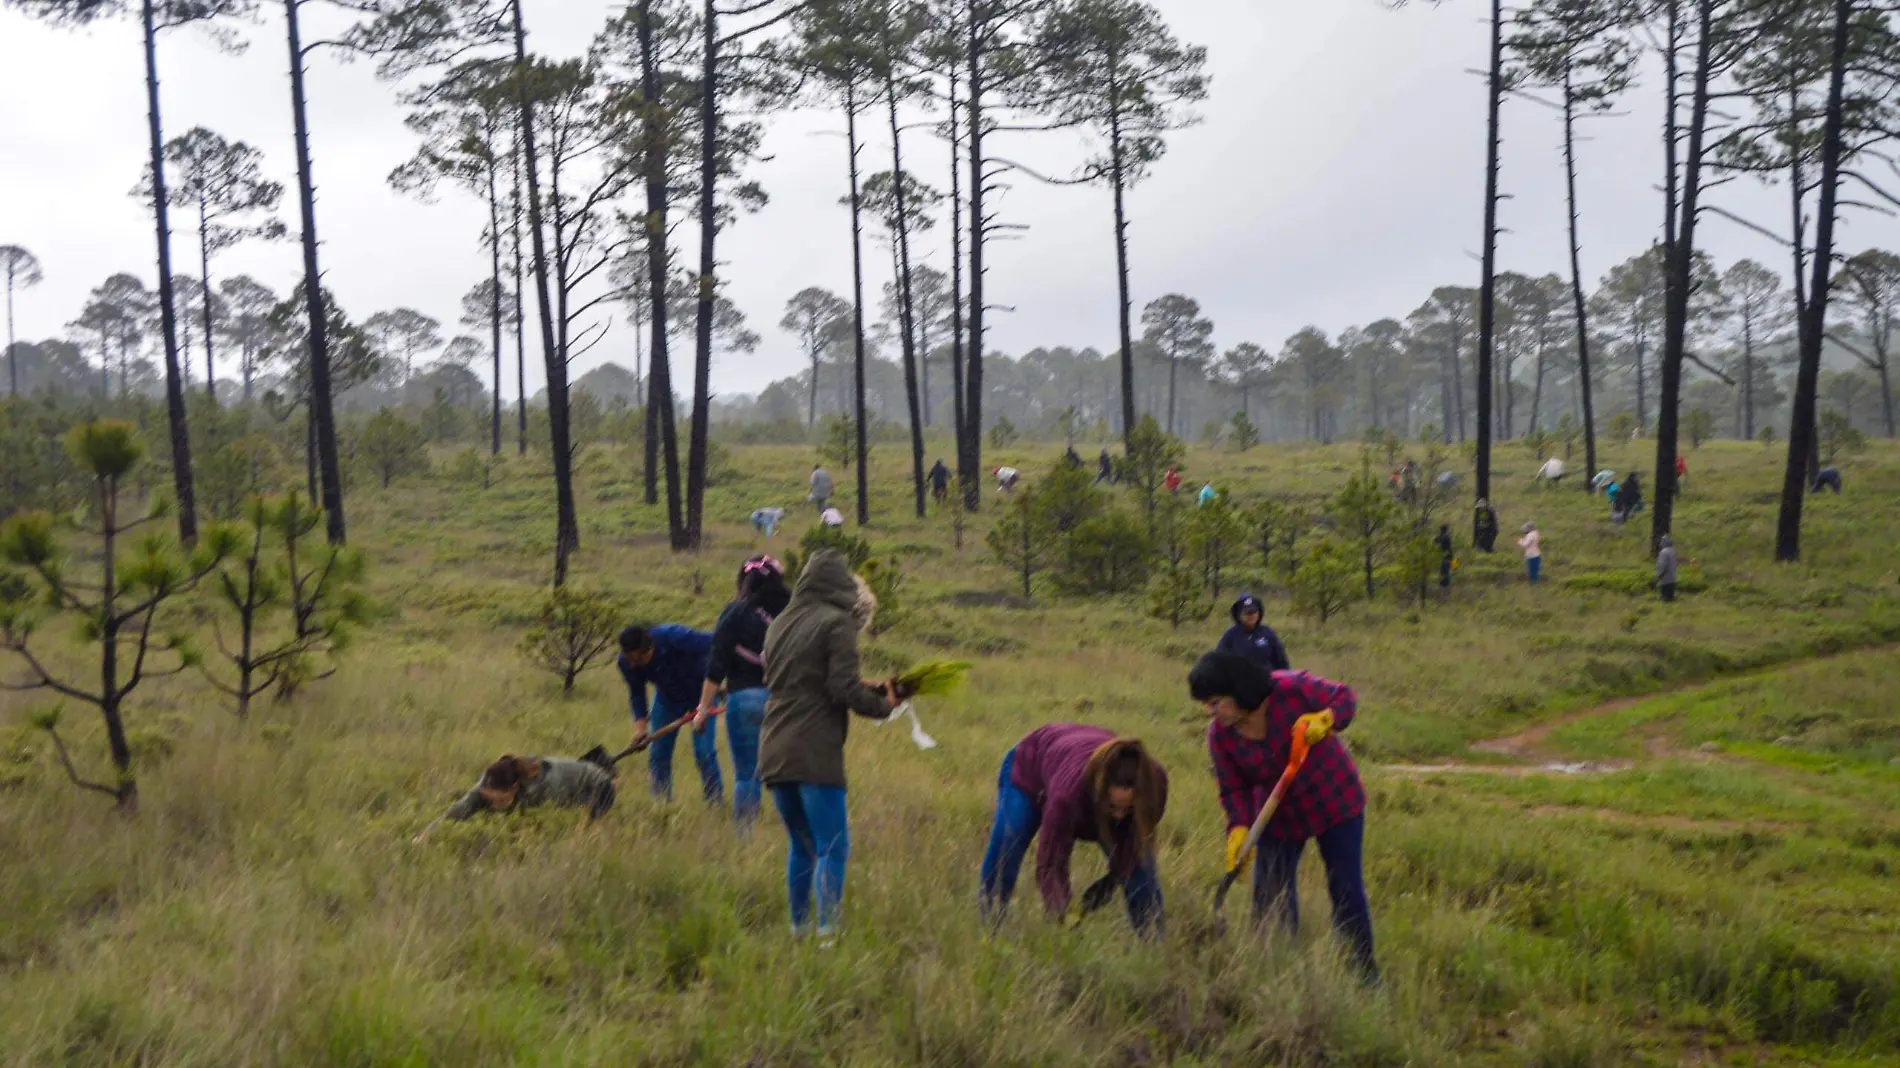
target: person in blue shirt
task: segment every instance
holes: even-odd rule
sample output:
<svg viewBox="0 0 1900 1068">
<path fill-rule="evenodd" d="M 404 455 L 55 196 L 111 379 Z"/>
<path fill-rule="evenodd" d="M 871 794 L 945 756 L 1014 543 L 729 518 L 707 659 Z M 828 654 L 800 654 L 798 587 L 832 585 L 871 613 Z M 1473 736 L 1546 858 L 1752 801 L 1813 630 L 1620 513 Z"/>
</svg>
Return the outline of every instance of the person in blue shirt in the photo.
<svg viewBox="0 0 1900 1068">
<path fill-rule="evenodd" d="M 712 646 L 712 635 L 677 624 L 664 624 L 651 627 L 631 626 L 620 632 L 621 651 L 616 663 L 628 688 L 636 743 L 684 716 L 692 716 L 698 704 Z M 693 735 L 693 750 L 707 802 L 723 803 L 724 791 L 717 755 L 716 736 L 709 732 Z M 652 743 L 648 753 L 653 794 L 670 799 L 672 792 L 672 761 L 677 734 L 670 734 Z M 650 711 L 647 693 L 649 684 L 654 690 Z"/>
<path fill-rule="evenodd" d="M 1290 670 L 1289 658 L 1280 639 L 1274 631 L 1263 622 L 1264 605 L 1258 597 L 1249 593 L 1238 598 L 1230 611 L 1235 624 L 1220 639 L 1215 651 L 1238 654 L 1251 660 L 1272 671 Z"/>
</svg>

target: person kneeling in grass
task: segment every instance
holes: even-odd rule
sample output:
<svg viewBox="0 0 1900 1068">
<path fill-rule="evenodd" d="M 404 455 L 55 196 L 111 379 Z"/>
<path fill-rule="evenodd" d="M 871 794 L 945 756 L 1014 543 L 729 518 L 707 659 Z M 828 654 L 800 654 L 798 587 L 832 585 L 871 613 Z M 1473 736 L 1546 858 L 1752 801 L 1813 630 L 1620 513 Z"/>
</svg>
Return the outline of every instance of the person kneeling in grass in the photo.
<svg viewBox="0 0 1900 1068">
<path fill-rule="evenodd" d="M 464 821 L 482 812 L 504 812 L 547 804 L 565 807 L 588 807 L 590 820 L 597 818 L 612 808 L 617 796 L 611 774 L 597 765 L 584 761 L 505 755 L 487 768 L 475 786 L 415 840 L 424 843 L 430 830 L 443 821 Z"/>
<path fill-rule="evenodd" d="M 1067 916 L 1072 897 L 1070 858 L 1077 839 L 1099 843 L 1108 858 L 1108 886 L 1121 885 L 1132 924 L 1140 931 L 1158 930 L 1162 915 L 1162 895 L 1156 873 L 1156 831 L 1167 804 L 1166 770 L 1134 739 L 1120 738 L 1107 729 L 1074 724 L 1053 724 L 1030 732 L 1003 759 L 998 781 L 998 802 L 989 844 L 981 869 L 980 905 L 987 919 L 999 920 L 1011 897 L 1031 839 L 1040 834 L 1035 873 L 1048 915 L 1055 920 Z"/>
<path fill-rule="evenodd" d="M 1333 732 L 1350 727 L 1356 712 L 1356 697 L 1351 687 L 1300 671 L 1269 672 L 1245 657 L 1215 651 L 1202 658 L 1187 678 L 1193 699 L 1203 703 L 1210 719 L 1207 737 L 1221 803 L 1228 821 L 1226 870 L 1234 869 L 1248 832 L 1288 764 L 1294 727 L 1330 711 Z M 1297 868 L 1307 840 L 1315 838 L 1326 871 L 1335 927 L 1346 940 L 1354 964 L 1368 981 L 1378 980 L 1370 911 L 1364 884 L 1362 858 L 1366 796 L 1354 762 L 1339 738 L 1325 737 L 1312 746 L 1304 766 L 1291 783 L 1258 844 L 1254 865 L 1253 911 L 1256 922 L 1275 914 L 1290 932 L 1298 927 Z"/>
</svg>

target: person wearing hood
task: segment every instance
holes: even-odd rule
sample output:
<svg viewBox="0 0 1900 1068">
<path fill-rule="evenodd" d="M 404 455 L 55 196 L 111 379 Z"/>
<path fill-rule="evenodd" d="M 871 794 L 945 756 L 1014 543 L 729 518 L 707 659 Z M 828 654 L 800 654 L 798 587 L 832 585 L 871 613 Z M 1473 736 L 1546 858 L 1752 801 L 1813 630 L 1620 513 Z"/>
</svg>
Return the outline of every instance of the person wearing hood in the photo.
<svg viewBox="0 0 1900 1068">
<path fill-rule="evenodd" d="M 782 565 L 773 557 L 762 555 L 747 560 L 741 569 L 737 599 L 726 609 L 714 631 L 700 701 L 695 715 L 694 732 L 703 732 L 716 714 L 716 702 L 722 689 L 726 694 L 724 711 L 734 770 L 733 815 L 742 829 L 756 821 L 762 795 L 757 769 L 760 733 L 769 694 L 765 687 L 763 651 L 769 625 L 788 604 L 791 595 L 785 584 Z"/>
<path fill-rule="evenodd" d="M 1077 840 L 1099 843 L 1108 860 L 1109 886 L 1121 886 L 1132 925 L 1139 931 L 1155 931 L 1161 919 L 1162 897 L 1156 872 L 1156 833 L 1168 802 L 1166 770 L 1150 756 L 1141 742 L 1098 727 L 1064 723 L 1045 726 L 1029 733 L 1004 757 L 998 779 L 998 800 L 991 835 L 980 873 L 980 905 L 986 917 L 999 920 L 1010 899 L 1031 840 L 1039 838 L 1035 875 L 1050 919 L 1067 917 L 1073 896 L 1069 863 Z"/>
<path fill-rule="evenodd" d="M 1230 610 L 1234 625 L 1223 635 L 1216 647 L 1217 651 L 1231 653 L 1246 657 L 1271 671 L 1291 669 L 1289 659 L 1281 639 L 1263 620 L 1264 606 L 1260 598 L 1248 592 L 1235 601 Z"/>
<path fill-rule="evenodd" d="M 888 719 L 900 695 L 894 682 L 867 682 L 861 677 L 858 638 L 875 613 L 876 600 L 837 550 L 820 550 L 807 561 L 786 608 L 767 629 L 763 653 L 765 687 L 769 692 L 760 739 L 759 776 L 771 795 L 789 836 L 787 877 L 791 922 L 795 936 L 802 936 L 814 926 L 820 938 L 833 938 L 839 923 L 849 848 L 844 751 L 852 714 L 878 720 Z"/>
<path fill-rule="evenodd" d="M 1449 588 L 1455 561 L 1454 548 L 1448 524 L 1441 524 L 1433 544 L 1440 554 L 1440 588 Z"/>
<path fill-rule="evenodd" d="M 1474 546 L 1480 550 L 1488 553 L 1494 551 L 1495 544 L 1499 531 L 1499 522 L 1496 512 L 1485 499 L 1479 499 L 1476 503 L 1474 511 Z"/>
<path fill-rule="evenodd" d="M 933 500 L 940 503 L 947 500 L 951 472 L 942 459 L 938 458 L 927 475 L 927 479 L 931 487 Z"/>
<path fill-rule="evenodd" d="M 1665 535 L 1660 538 L 1660 549 L 1656 558 L 1656 580 L 1662 601 L 1673 602 L 1676 598 L 1676 593 L 1678 578 L 1678 556 L 1671 536 Z"/>
<path fill-rule="evenodd" d="M 1098 473 L 1096 479 L 1097 484 L 1104 482 L 1113 482 L 1114 469 L 1113 458 L 1108 449 L 1104 448 L 1101 452 L 1098 461 Z"/>
</svg>

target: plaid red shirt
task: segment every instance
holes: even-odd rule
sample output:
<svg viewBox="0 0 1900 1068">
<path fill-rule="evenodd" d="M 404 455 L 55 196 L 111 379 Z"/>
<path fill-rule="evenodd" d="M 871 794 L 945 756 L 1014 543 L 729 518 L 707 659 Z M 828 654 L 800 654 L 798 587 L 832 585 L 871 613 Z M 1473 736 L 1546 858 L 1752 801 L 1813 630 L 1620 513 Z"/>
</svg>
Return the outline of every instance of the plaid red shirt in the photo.
<svg viewBox="0 0 1900 1068">
<path fill-rule="evenodd" d="M 1274 671 L 1275 688 L 1266 703 L 1267 736 L 1263 741 L 1251 740 L 1217 722 L 1209 723 L 1208 742 L 1220 797 L 1230 827 L 1251 827 L 1283 772 L 1290 754 L 1292 728 L 1300 716 L 1332 709 L 1335 731 L 1347 729 L 1356 714 L 1356 696 L 1350 687 L 1299 671 Z M 1304 841 L 1365 813 L 1366 796 L 1354 763 L 1340 739 L 1330 737 L 1313 747 L 1264 832 L 1268 838 Z"/>
</svg>

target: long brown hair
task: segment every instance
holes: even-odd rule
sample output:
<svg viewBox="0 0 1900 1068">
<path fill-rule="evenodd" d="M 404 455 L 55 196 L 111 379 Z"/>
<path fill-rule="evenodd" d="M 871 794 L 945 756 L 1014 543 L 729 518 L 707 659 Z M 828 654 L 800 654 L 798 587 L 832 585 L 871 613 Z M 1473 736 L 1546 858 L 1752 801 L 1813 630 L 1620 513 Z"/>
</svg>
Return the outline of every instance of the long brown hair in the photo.
<svg viewBox="0 0 1900 1068">
<path fill-rule="evenodd" d="M 1130 848 L 1127 863 L 1138 866 L 1154 855 L 1157 827 L 1166 806 L 1160 766 L 1149 754 L 1140 739 L 1116 738 L 1101 745 L 1092 753 L 1085 767 L 1085 777 L 1094 805 L 1100 842 L 1115 855 L 1122 854 L 1115 834 L 1116 824 L 1108 815 L 1108 795 L 1111 788 L 1118 786 L 1133 787 L 1134 797 L 1129 818 L 1129 832 L 1126 843 Z"/>
</svg>

